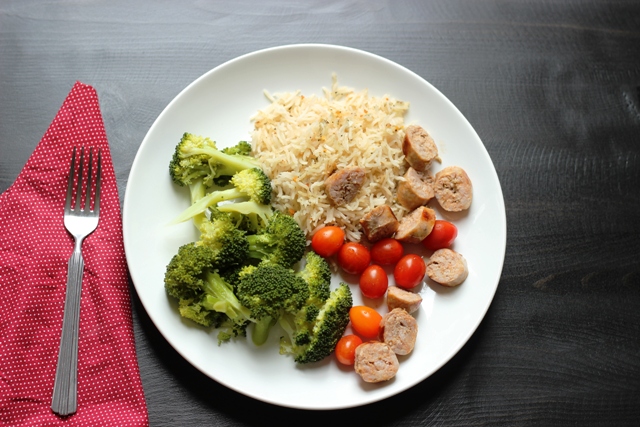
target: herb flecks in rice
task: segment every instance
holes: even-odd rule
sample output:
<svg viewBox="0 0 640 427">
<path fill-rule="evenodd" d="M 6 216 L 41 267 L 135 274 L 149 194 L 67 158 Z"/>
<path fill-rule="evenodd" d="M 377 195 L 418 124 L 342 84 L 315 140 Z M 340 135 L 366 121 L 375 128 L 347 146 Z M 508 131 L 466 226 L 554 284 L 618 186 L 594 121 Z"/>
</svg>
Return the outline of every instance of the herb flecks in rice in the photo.
<svg viewBox="0 0 640 427">
<path fill-rule="evenodd" d="M 408 103 L 387 96 L 379 97 L 370 96 L 367 90 L 358 91 L 338 85 L 334 75 L 331 90 L 324 89 L 324 97 L 304 95 L 299 92 L 271 94 L 264 92 L 272 104 L 253 115 L 252 142 L 254 153 L 271 179 L 275 190 L 273 200 L 274 208 L 291 213 L 310 238 L 316 230 L 324 225 L 333 224 L 344 228 L 348 240 L 357 241 L 361 239 L 359 220 L 374 207 L 385 204 L 389 205 L 400 220 L 407 211 L 395 202 L 396 185 L 406 171 L 402 146 L 404 131 L 404 117 L 409 107 Z M 324 182 L 335 170 L 352 166 L 364 168 L 366 172 L 365 183 L 355 199 L 343 206 L 333 206 L 325 193 Z"/>
</svg>

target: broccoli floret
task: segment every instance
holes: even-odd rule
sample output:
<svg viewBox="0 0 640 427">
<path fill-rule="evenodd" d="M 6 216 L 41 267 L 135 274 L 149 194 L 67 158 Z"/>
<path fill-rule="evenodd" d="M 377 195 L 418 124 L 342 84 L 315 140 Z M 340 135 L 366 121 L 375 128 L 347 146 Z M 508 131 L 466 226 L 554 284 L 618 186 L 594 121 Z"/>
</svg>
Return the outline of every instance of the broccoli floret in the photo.
<svg viewBox="0 0 640 427">
<path fill-rule="evenodd" d="M 224 186 L 228 184 L 231 176 L 242 170 L 259 167 L 259 162 L 250 156 L 251 148 L 250 144 L 241 142 L 237 145 L 228 149 L 219 150 L 214 142 L 208 138 L 188 133 L 184 133 L 180 141 L 176 146 L 169 167 L 170 175 L 174 183 L 181 186 L 188 186 L 190 191 L 191 206 L 205 196 L 208 190 L 214 186 Z M 203 210 L 192 215 L 196 227 L 203 220 L 205 215 Z"/>
<path fill-rule="evenodd" d="M 194 322 L 206 327 L 220 327 L 226 323 L 227 319 L 224 313 L 220 313 L 208 310 L 201 304 L 200 300 L 191 298 L 189 299 L 180 299 L 178 305 L 179 312 L 181 316 Z"/>
<path fill-rule="evenodd" d="M 305 265 L 297 274 L 306 282 L 309 289 L 310 299 L 308 305 L 312 304 L 319 308 L 323 305 L 325 301 L 329 298 L 331 290 L 330 288 L 331 280 L 331 269 L 329 264 L 323 257 L 312 251 L 308 251 L 305 256 Z"/>
<path fill-rule="evenodd" d="M 249 321 L 253 320 L 250 310 L 245 307 L 238 299 L 234 293 L 233 286 L 226 281 L 218 272 L 209 270 L 205 273 L 204 282 L 203 294 L 200 301 L 201 305 L 208 310 L 226 314 L 228 318 L 236 324 L 244 325 Z"/>
<path fill-rule="evenodd" d="M 252 148 L 250 144 L 246 141 L 241 141 L 234 146 L 230 147 L 223 148 L 221 151 L 226 154 L 233 155 L 247 156 L 251 156 Z M 230 175 L 222 175 L 217 177 L 213 179 L 214 184 L 220 187 L 225 187 L 229 185 L 231 177 Z"/>
<path fill-rule="evenodd" d="M 250 311 L 239 302 L 233 291 L 233 287 L 214 267 L 213 261 L 224 252 L 200 243 L 193 242 L 181 246 L 167 267 L 165 274 L 165 289 L 169 295 L 178 299 L 178 308 L 181 316 L 204 326 L 220 328 L 219 341 L 226 341 L 234 336 L 244 336 L 246 328 L 253 320 L 250 316 Z"/>
<path fill-rule="evenodd" d="M 260 204 L 250 200 L 250 201 L 223 204 L 218 206 L 217 208 L 220 212 L 224 212 L 232 215 L 236 224 L 236 227 L 251 234 L 255 234 L 265 228 L 274 212 L 271 206 Z"/>
<path fill-rule="evenodd" d="M 229 216 L 219 213 L 213 213 L 209 220 L 205 218 L 199 225 L 200 235 L 200 239 L 194 243 L 198 246 L 205 246 L 211 249 L 213 252 L 212 264 L 215 268 L 224 270 L 237 267 L 245 261 L 248 255 L 249 245 L 245 237 L 245 233 L 237 228 Z"/>
<path fill-rule="evenodd" d="M 331 292 L 330 296 L 319 310 L 302 310 L 293 316 L 281 316 L 279 322 L 285 331 L 287 336 L 282 337 L 280 343 L 280 354 L 292 354 L 296 363 L 303 364 L 317 362 L 329 356 L 333 351 L 338 341 L 344 333 L 349 321 L 349 311 L 353 303 L 352 296 L 349 286 L 342 282 L 336 289 Z M 315 317 L 310 317 L 309 313 L 317 313 Z"/>
<path fill-rule="evenodd" d="M 297 313 L 304 305 L 309 297 L 308 287 L 304 280 L 292 270 L 277 264 L 261 263 L 256 266 L 249 266 L 238 273 L 239 281 L 236 288 L 236 294 L 240 302 L 250 311 L 250 316 L 257 321 L 252 334 L 252 341 L 257 345 L 261 345 L 267 340 L 270 329 L 284 313 Z"/>
<path fill-rule="evenodd" d="M 235 155 L 251 156 L 252 152 L 252 148 L 251 144 L 246 141 L 239 141 L 235 146 L 227 147 L 220 150 L 226 154 Z"/>
<path fill-rule="evenodd" d="M 172 258 L 166 268 L 164 281 L 166 290 L 169 295 L 182 300 L 188 300 L 196 298 L 201 292 L 204 287 L 203 277 L 205 273 L 211 266 L 213 261 L 216 257 L 216 250 L 204 245 L 197 245 L 194 241 L 181 246 L 176 254 Z"/>
<path fill-rule="evenodd" d="M 185 133 L 180 141 L 176 146 L 171 160 L 169 166 L 170 175 L 174 183 L 181 186 L 188 186 L 198 182 L 203 183 L 208 187 L 212 185 L 212 181 L 217 175 L 216 170 L 210 162 L 210 156 L 206 154 L 191 154 L 184 149 L 191 145 L 193 141 L 197 140 L 198 145 L 211 147 L 209 148 L 213 150 L 217 150 L 215 143 L 209 139 Z"/>
<path fill-rule="evenodd" d="M 221 202 L 241 198 L 248 198 L 255 203 L 263 205 L 269 205 L 271 201 L 271 195 L 272 191 L 271 182 L 267 175 L 259 168 L 252 168 L 243 170 L 235 174 L 231 179 L 232 188 L 221 190 L 217 190 L 210 192 L 193 204 L 179 215 L 172 223 L 176 223 L 185 221 L 204 212 L 209 208 L 214 206 Z"/>
<path fill-rule="evenodd" d="M 179 185 L 188 185 L 191 181 L 201 179 L 210 186 L 214 178 L 222 176 L 232 176 L 242 170 L 261 166 L 257 160 L 247 155 L 226 153 L 218 149 L 215 142 L 208 138 L 185 132 L 176 147 L 170 165 L 170 173 L 174 181 Z M 236 148 L 236 152 L 243 151 Z"/>
<path fill-rule="evenodd" d="M 207 270 L 203 279 L 204 286 L 201 294 L 198 299 L 191 301 L 187 312 L 180 308 L 180 314 L 185 317 L 207 326 L 213 326 L 220 329 L 218 336 L 218 340 L 219 344 L 230 340 L 231 338 L 239 336 L 246 336 L 246 328 L 253 320 L 250 316 L 250 311 L 240 303 L 234 293 L 231 285 L 215 270 Z M 208 324 L 199 321 L 202 316 L 207 321 L 212 321 Z"/>
<path fill-rule="evenodd" d="M 206 327 L 224 328 L 221 332 L 219 341 L 229 340 L 225 336 L 229 337 L 241 335 L 249 321 L 245 315 L 249 312 L 241 307 L 233 293 L 226 292 L 224 280 L 215 280 L 220 275 L 212 269 L 213 263 L 222 252 L 206 245 L 191 242 L 180 247 L 177 254 L 170 261 L 165 272 L 165 289 L 169 295 L 178 299 L 178 309 L 181 316 Z"/>
<path fill-rule="evenodd" d="M 248 256 L 261 261 L 279 264 L 286 267 L 290 267 L 299 261 L 303 257 L 306 247 L 306 238 L 303 231 L 293 217 L 287 215 L 279 211 L 273 213 L 265 229 L 257 234 L 250 234 L 246 236 L 249 246 L 249 251 Z"/>
</svg>

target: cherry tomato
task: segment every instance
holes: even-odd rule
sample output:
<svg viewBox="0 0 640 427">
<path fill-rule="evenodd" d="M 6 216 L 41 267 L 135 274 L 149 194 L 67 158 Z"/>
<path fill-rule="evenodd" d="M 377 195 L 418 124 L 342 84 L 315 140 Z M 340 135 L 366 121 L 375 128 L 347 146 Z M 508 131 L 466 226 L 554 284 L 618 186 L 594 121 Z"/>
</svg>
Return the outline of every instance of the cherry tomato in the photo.
<svg viewBox="0 0 640 427">
<path fill-rule="evenodd" d="M 344 271 L 350 274 L 361 274 L 367 267 L 370 263 L 371 259 L 370 251 L 364 245 L 354 242 L 347 242 L 341 246 L 338 252 L 337 259 L 339 265 Z"/>
<path fill-rule="evenodd" d="M 394 265 L 401 259 L 404 253 L 404 248 L 400 242 L 392 238 L 385 238 L 375 243 L 371 249 L 371 258 L 374 263 L 380 265 Z"/>
<path fill-rule="evenodd" d="M 457 228 L 453 223 L 443 220 L 436 220 L 433 228 L 431 232 L 422 242 L 422 243 L 427 249 L 436 250 L 450 247 L 457 236 L 458 233 Z"/>
<path fill-rule="evenodd" d="M 413 254 L 406 254 L 396 265 L 394 271 L 394 278 L 397 286 L 406 289 L 410 289 L 418 285 L 424 278 L 426 271 L 426 265 L 423 259 L 419 255 Z"/>
<path fill-rule="evenodd" d="M 380 324 L 382 317 L 375 309 L 367 306 L 353 306 L 350 310 L 349 315 L 352 327 L 357 334 L 366 339 L 372 339 L 378 337 L 379 334 Z"/>
<path fill-rule="evenodd" d="M 329 257 L 337 253 L 343 244 L 344 243 L 345 235 L 344 231 L 340 227 L 334 226 L 325 226 L 317 231 L 312 238 L 311 247 L 319 255 L 323 257 Z"/>
<path fill-rule="evenodd" d="M 381 267 L 375 264 L 367 267 L 360 277 L 359 284 L 362 294 L 366 297 L 373 299 L 383 297 L 388 288 L 388 278 L 385 270 Z"/>
<path fill-rule="evenodd" d="M 355 361 L 355 352 L 357 347 L 363 342 L 361 338 L 356 335 L 351 334 L 343 336 L 338 342 L 335 348 L 335 353 L 338 361 L 345 365 L 353 365 Z"/>
</svg>

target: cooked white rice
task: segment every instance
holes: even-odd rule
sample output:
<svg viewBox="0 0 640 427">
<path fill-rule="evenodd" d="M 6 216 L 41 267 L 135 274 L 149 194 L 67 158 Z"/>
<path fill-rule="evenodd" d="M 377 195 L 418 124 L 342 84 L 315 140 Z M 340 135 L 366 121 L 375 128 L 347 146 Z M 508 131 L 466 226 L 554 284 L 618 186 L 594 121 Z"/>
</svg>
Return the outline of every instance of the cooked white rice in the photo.
<svg viewBox="0 0 640 427">
<path fill-rule="evenodd" d="M 264 92 L 272 104 L 253 115 L 252 144 L 255 156 L 260 160 L 266 173 L 272 180 L 274 191 L 273 203 L 275 208 L 292 214 L 310 239 L 316 230 L 325 225 L 338 225 L 344 229 L 348 240 L 357 241 L 361 239 L 359 220 L 374 207 L 385 204 L 389 205 L 400 220 L 407 211 L 395 202 L 396 185 L 406 170 L 402 148 L 404 133 L 404 116 L 408 109 L 408 103 L 394 99 L 389 96 L 377 97 L 369 96 L 367 89 L 357 92 L 350 88 L 339 87 L 334 74 L 331 90 L 323 88 L 324 97 L 306 96 L 299 92 L 271 94 Z M 344 206 L 333 206 L 325 193 L 324 182 L 335 170 L 350 166 L 365 168 L 366 174 L 364 185 L 354 200 Z"/>
</svg>

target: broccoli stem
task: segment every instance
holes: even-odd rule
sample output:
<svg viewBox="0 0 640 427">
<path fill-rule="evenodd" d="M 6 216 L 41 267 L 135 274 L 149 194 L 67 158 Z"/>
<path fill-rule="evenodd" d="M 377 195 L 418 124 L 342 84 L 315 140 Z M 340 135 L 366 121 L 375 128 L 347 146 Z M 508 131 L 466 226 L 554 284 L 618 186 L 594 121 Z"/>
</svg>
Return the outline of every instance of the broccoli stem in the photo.
<svg viewBox="0 0 640 427">
<path fill-rule="evenodd" d="M 271 206 L 267 205 L 262 205 L 251 200 L 249 201 L 240 202 L 218 206 L 218 210 L 222 212 L 238 212 L 248 217 L 252 223 L 253 228 L 257 230 L 262 225 L 258 223 L 258 217 L 262 220 L 263 224 L 266 224 L 273 214 Z"/>
<path fill-rule="evenodd" d="M 218 150 L 207 147 L 201 148 L 195 148 L 190 149 L 190 154 L 206 154 L 218 162 L 216 169 L 216 173 L 218 176 L 223 175 L 232 175 L 241 170 L 252 168 L 257 166 L 257 162 L 247 157 L 242 157 L 239 155 L 230 155 Z"/>
<path fill-rule="evenodd" d="M 257 321 L 254 326 L 254 329 L 251 337 L 253 342 L 257 347 L 265 343 L 268 337 L 271 328 L 275 325 L 276 321 L 270 316 L 265 316 Z"/>
<path fill-rule="evenodd" d="M 271 254 L 274 250 L 270 247 L 274 242 L 269 239 L 267 235 L 260 234 L 258 235 L 247 235 L 246 238 L 249 244 L 249 252 L 248 257 L 256 259 L 262 259 L 266 257 Z"/>
<path fill-rule="evenodd" d="M 225 281 L 215 272 L 207 272 L 205 280 L 205 290 L 206 296 L 202 301 L 203 306 L 209 310 L 225 313 L 230 319 L 237 323 L 252 319 L 250 317 L 250 311 L 239 302 L 233 291 Z"/>
<path fill-rule="evenodd" d="M 204 197 L 206 193 L 206 188 L 204 184 L 200 179 L 194 183 L 189 185 L 191 203 L 192 205 Z M 194 224 L 197 227 L 199 227 L 203 220 L 206 219 L 204 212 L 193 216 Z"/>
<path fill-rule="evenodd" d="M 175 224 L 186 221 L 196 216 L 205 212 L 207 208 L 216 204 L 222 201 L 235 199 L 243 197 L 246 197 L 246 194 L 232 187 L 231 189 L 216 191 L 210 193 L 202 197 L 190 206 L 171 222 L 170 224 Z"/>
</svg>

